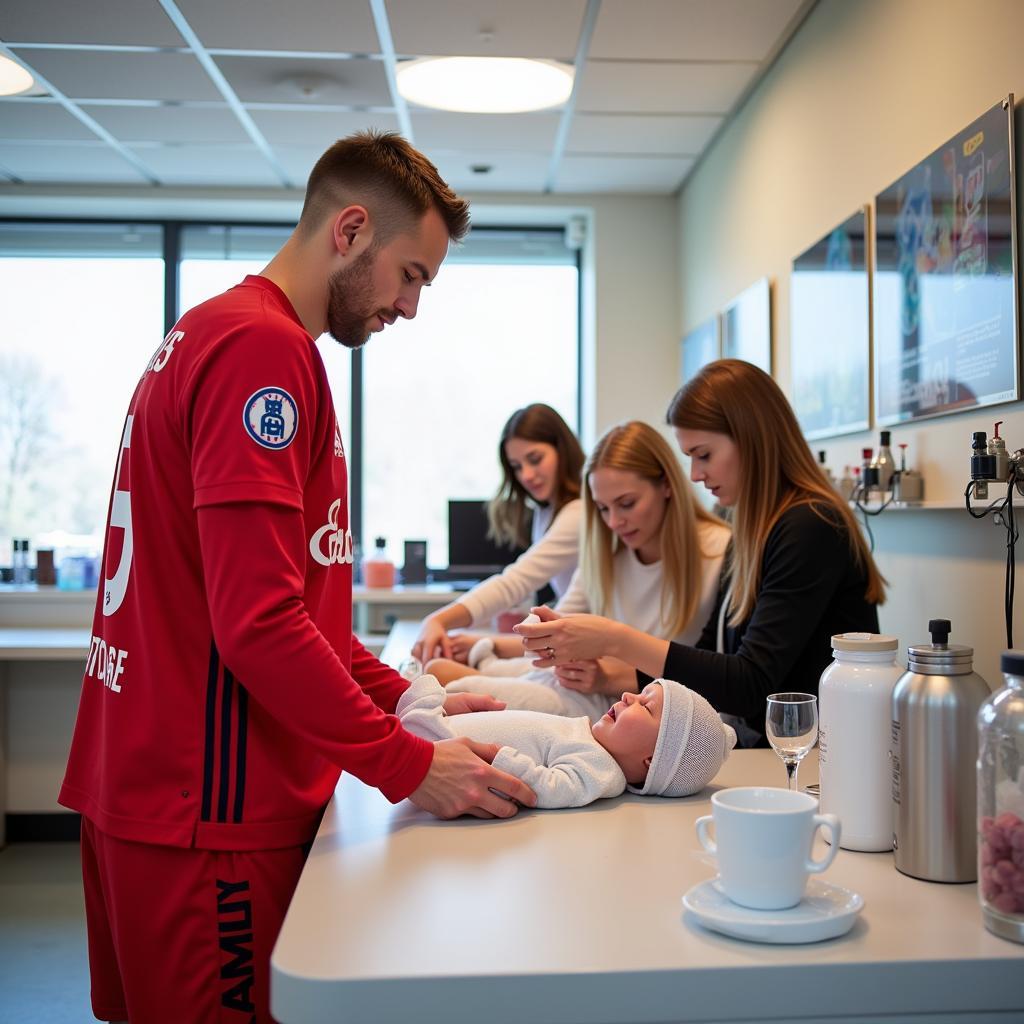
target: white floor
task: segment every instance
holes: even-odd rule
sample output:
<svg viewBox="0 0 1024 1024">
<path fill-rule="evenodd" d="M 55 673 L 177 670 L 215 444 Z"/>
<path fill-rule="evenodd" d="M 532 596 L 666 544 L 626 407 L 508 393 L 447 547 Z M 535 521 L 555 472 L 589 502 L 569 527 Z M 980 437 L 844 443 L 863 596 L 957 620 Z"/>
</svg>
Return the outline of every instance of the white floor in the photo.
<svg viewBox="0 0 1024 1024">
<path fill-rule="evenodd" d="M 0 849 L 0 1022 L 15 1024 L 87 1024 L 94 1021 L 90 1006 L 86 938 L 78 843 L 16 844 Z"/>
</svg>

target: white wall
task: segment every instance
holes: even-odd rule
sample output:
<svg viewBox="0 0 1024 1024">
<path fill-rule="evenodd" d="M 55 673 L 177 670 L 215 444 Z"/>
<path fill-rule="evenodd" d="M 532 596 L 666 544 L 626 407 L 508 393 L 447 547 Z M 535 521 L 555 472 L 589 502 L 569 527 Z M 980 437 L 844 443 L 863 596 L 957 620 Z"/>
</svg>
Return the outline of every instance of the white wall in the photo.
<svg viewBox="0 0 1024 1024">
<path fill-rule="evenodd" d="M 785 389 L 789 383 L 789 277 L 792 258 L 867 202 L 926 155 L 1011 91 L 1024 100 L 1024 4 L 1017 0 L 821 0 L 769 73 L 685 184 L 679 200 L 680 334 L 692 329 L 761 275 L 773 280 L 774 374 Z M 1005 646 L 1002 605 L 1004 534 L 987 523 L 976 523 L 963 511 L 882 514 L 874 523 L 878 563 L 891 584 L 890 599 L 881 614 L 882 628 L 910 642 L 924 641 L 929 617 L 953 619 L 953 641 L 975 646 L 977 667 L 992 686 L 998 681 L 998 654 Z M 908 441 L 910 463 L 925 472 L 926 500 L 960 501 L 968 475 L 971 433 L 1001 419 L 1012 447 L 1024 447 L 1024 405 L 1017 403 L 895 428 L 893 441 Z M 876 432 L 814 443 L 828 451 L 830 465 L 858 464 L 861 447 L 878 443 Z M 1017 607 L 1014 642 L 1024 647 L 1024 613 Z M 1020 109 L 1016 121 L 1019 170 L 1022 119 Z"/>
</svg>

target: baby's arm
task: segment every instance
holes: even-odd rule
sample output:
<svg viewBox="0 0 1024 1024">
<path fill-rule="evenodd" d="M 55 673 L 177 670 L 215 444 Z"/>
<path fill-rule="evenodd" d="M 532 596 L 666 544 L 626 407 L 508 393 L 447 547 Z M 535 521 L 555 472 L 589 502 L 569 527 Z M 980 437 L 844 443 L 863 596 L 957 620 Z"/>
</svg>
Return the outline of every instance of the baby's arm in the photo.
<svg viewBox="0 0 1024 1024">
<path fill-rule="evenodd" d="M 494 758 L 493 766 L 518 777 L 533 789 L 537 796 L 537 807 L 550 809 L 583 806 L 603 797 L 617 796 L 624 791 L 624 780 L 621 773 L 614 775 L 597 767 L 585 756 L 574 754 L 564 754 L 551 766 L 540 764 L 529 756 L 509 746 L 503 746 Z"/>
<path fill-rule="evenodd" d="M 401 721 L 404 728 L 415 735 L 432 741 L 452 738 L 455 734 L 448 726 L 444 709 L 445 690 L 432 675 L 427 674 L 419 677 L 411 682 L 409 687 L 399 699 L 396 709 L 396 714 Z"/>
</svg>

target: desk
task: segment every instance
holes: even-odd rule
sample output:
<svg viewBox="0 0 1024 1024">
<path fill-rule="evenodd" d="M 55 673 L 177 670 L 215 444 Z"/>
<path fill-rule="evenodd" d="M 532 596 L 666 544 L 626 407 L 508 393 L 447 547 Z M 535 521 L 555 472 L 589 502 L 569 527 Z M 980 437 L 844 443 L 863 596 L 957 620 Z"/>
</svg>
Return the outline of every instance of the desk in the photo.
<svg viewBox="0 0 1024 1024">
<path fill-rule="evenodd" d="M 913 880 L 894 871 L 891 854 L 841 852 L 825 877 L 862 893 L 867 905 L 848 936 L 802 947 L 751 944 L 714 934 L 683 918 L 680 895 L 712 874 L 694 836 L 694 821 L 709 810 L 711 788 L 694 798 L 663 800 L 627 795 L 574 810 L 522 812 L 510 821 L 436 821 L 407 802 L 392 806 L 376 792 L 345 776 L 323 821 L 272 956 L 272 1012 L 281 1023 L 442 1021 L 446 1024 L 495 1024 L 801 1020 L 890 1021 L 928 1013 L 928 1021 L 1024 1020 L 1024 947 L 991 936 L 982 926 L 974 885 L 942 885 Z M 782 782 L 782 767 L 771 750 L 734 751 L 716 781 L 717 786 Z M 814 753 L 801 770 L 804 783 L 817 779 Z"/>
</svg>

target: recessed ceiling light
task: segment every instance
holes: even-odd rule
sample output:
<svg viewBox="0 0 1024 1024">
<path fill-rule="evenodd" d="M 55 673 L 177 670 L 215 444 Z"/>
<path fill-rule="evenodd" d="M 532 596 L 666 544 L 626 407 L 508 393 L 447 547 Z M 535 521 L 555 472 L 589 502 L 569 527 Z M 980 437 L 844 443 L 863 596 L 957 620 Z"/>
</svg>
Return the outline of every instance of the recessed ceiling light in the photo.
<svg viewBox="0 0 1024 1024">
<path fill-rule="evenodd" d="M 4 55 L 0 55 L 0 95 L 15 95 L 31 89 L 35 83 L 31 74 L 22 66 Z"/>
<path fill-rule="evenodd" d="M 405 98 L 415 104 L 450 111 L 482 113 L 507 113 L 531 111 L 560 105 L 568 99 L 572 91 L 574 70 L 569 66 L 550 61 L 515 58 L 467 57 L 427 57 L 400 63 L 397 70 L 398 90 Z"/>
</svg>

